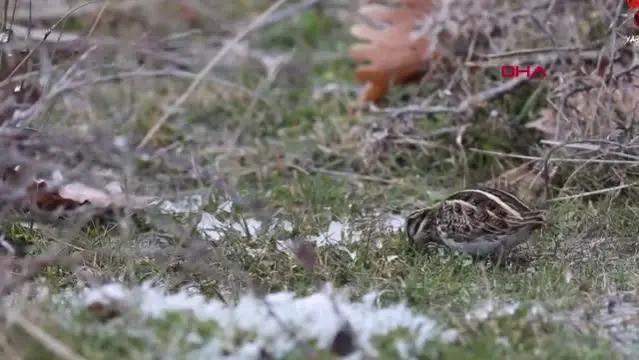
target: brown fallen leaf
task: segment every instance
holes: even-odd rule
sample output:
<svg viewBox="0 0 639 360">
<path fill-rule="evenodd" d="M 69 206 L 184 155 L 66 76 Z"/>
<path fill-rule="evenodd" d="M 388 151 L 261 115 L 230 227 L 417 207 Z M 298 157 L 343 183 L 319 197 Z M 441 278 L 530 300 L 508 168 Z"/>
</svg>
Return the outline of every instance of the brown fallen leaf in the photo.
<svg viewBox="0 0 639 360">
<path fill-rule="evenodd" d="M 524 201 L 535 204 L 539 204 L 548 198 L 549 194 L 546 193 L 546 186 L 543 175 L 543 162 L 534 160 L 507 171 L 492 179 L 484 183 L 485 185 L 502 189 L 512 192 Z M 549 163 L 548 174 L 550 185 L 556 185 L 558 181 L 558 166 Z"/>
<path fill-rule="evenodd" d="M 114 183 L 110 183 L 103 189 L 94 188 L 78 182 L 63 185 L 56 189 L 49 189 L 45 181 L 39 180 L 32 188 L 30 192 L 31 196 L 31 201 L 38 209 L 52 211 L 58 209 L 71 210 L 83 205 L 89 204 L 99 209 L 127 208 L 134 209 L 141 209 L 146 207 L 152 203 L 157 198 L 148 196 L 140 196 L 124 194 L 118 184 Z"/>
<path fill-rule="evenodd" d="M 355 78 L 365 84 L 359 95 L 359 103 L 378 102 L 385 96 L 389 89 L 391 83 L 405 83 L 418 78 L 420 74 L 425 68 L 428 49 L 430 42 L 425 36 L 414 36 L 413 31 L 418 21 L 432 10 L 434 4 L 429 0 L 402 0 L 398 8 L 392 8 L 377 4 L 364 5 L 359 9 L 359 13 L 377 22 L 386 23 L 385 27 L 379 29 L 363 24 L 357 24 L 351 27 L 351 35 L 368 42 L 357 43 L 348 50 L 353 60 L 369 62 L 356 67 Z M 433 51 L 431 57 L 437 57 L 437 51 Z"/>
</svg>

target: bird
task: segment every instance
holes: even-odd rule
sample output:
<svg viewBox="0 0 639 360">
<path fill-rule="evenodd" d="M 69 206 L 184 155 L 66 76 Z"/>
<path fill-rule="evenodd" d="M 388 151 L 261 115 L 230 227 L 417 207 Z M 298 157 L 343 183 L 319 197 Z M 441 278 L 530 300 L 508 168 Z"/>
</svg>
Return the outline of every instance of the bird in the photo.
<svg viewBox="0 0 639 360">
<path fill-rule="evenodd" d="M 437 205 L 413 211 L 407 216 L 405 230 L 410 243 L 414 248 L 423 248 L 426 244 L 435 243 L 445 246 L 461 253 L 466 253 L 476 258 L 483 258 L 487 257 L 500 258 L 514 248 L 529 239 L 535 231 L 542 227 L 546 220 L 546 210 L 533 209 L 516 196 L 508 192 L 497 188 L 478 186 L 456 192 Z"/>
</svg>

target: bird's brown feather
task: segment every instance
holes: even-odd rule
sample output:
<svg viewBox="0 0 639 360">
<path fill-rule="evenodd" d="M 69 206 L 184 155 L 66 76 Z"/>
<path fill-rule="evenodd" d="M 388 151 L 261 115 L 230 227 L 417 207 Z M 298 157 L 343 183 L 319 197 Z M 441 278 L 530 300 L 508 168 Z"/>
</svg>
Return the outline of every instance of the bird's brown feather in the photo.
<svg viewBox="0 0 639 360">
<path fill-rule="evenodd" d="M 485 187 L 477 187 L 460 191 L 453 194 L 436 206 L 426 209 L 419 210 L 412 213 L 407 221 L 407 233 L 411 241 L 418 239 L 417 243 L 426 242 L 436 242 L 444 244 L 460 244 L 478 242 L 498 242 L 526 231 L 530 232 L 542 226 L 545 220 L 545 215 L 543 211 L 533 209 L 515 196 L 502 190 Z"/>
</svg>

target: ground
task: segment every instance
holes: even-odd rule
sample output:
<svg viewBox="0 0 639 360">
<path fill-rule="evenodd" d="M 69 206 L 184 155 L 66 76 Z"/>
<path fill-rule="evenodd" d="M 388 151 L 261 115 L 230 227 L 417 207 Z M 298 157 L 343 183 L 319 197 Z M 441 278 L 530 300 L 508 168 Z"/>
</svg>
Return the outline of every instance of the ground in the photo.
<svg viewBox="0 0 639 360">
<path fill-rule="evenodd" d="M 410 246 L 403 231 L 403 219 L 411 210 L 434 204 L 452 192 L 485 180 L 522 162 L 474 152 L 470 149 L 527 153 L 540 136 L 522 125 L 533 118 L 545 102 L 533 100 L 539 86 L 534 81 L 488 102 L 472 119 L 460 151 L 458 114 L 400 116 L 354 111 L 357 86 L 346 50 L 353 41 L 348 34 L 348 24 L 333 11 L 312 7 L 259 31 L 237 47 L 254 55 L 236 54 L 215 69 L 149 142 L 151 160 L 132 159 L 131 189 L 137 194 L 158 197 L 154 205 L 113 221 L 93 220 L 81 229 L 64 224 L 10 223 L 4 233 L 25 249 L 28 258 L 55 251 L 72 260 L 45 265 L 21 287 L 4 292 L 6 329 L 0 338 L 3 355 L 17 359 L 144 359 L 148 358 L 329 359 L 344 355 L 385 358 L 462 359 L 606 359 L 627 357 L 639 344 L 639 299 L 636 294 L 638 262 L 636 208 L 631 195 L 580 197 L 550 203 L 548 224 L 503 265 L 474 260 L 438 247 L 419 252 Z M 199 69 L 216 54 L 211 45 L 241 30 L 271 3 L 245 1 L 216 9 L 224 24 L 202 25 L 186 11 L 176 27 L 162 30 L 177 33 L 189 21 L 218 37 L 197 35 L 175 52 L 194 64 L 192 70 L 171 69 L 166 76 L 151 79 L 133 76 L 64 100 L 87 106 L 71 114 L 61 99 L 50 108 L 43 123 L 53 128 L 100 127 L 107 123 L 114 136 L 124 136 L 130 144 L 138 144 L 172 103 L 183 94 Z M 440 85 L 424 82 L 393 88 L 384 106 L 397 108 L 418 102 Z M 118 32 L 135 21 L 105 17 L 111 28 L 98 27 L 98 34 L 135 38 Z M 191 170 L 155 163 L 164 153 L 185 159 Z M 264 64 L 281 54 L 293 54 L 274 74 L 264 70 Z M 68 32 L 84 28 L 81 22 L 65 24 Z M 340 88 L 318 97 L 320 89 Z"/>
</svg>

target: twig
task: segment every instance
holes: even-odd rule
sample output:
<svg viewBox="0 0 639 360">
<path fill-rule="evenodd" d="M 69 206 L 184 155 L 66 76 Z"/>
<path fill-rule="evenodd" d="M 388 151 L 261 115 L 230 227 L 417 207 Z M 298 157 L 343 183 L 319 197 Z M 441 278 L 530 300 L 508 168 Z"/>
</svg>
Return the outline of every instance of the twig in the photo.
<svg viewBox="0 0 639 360">
<path fill-rule="evenodd" d="M 334 176 L 346 177 L 354 179 L 383 183 L 384 184 L 395 184 L 396 182 L 392 180 L 386 179 L 380 177 L 364 175 L 342 171 L 338 171 L 318 168 L 314 167 L 304 169 L 311 172 L 321 173 Z"/>
<path fill-rule="evenodd" d="M 295 330 L 288 326 L 275 312 L 271 305 L 264 296 L 258 296 L 258 298 L 262 303 L 265 307 L 268 313 L 288 336 L 295 342 L 297 346 L 303 350 L 307 358 L 311 359 L 315 358 L 315 350 L 309 346 L 307 342 L 299 339 Z"/>
<path fill-rule="evenodd" d="M 503 64 L 503 61 L 499 61 L 499 59 L 516 56 L 519 55 L 516 50 L 508 53 L 491 54 L 487 55 L 481 55 L 480 58 L 489 59 L 484 61 L 466 61 L 463 65 L 467 67 L 486 68 L 494 68 Z M 548 64 L 557 62 L 563 55 L 555 52 L 533 51 L 537 49 L 528 49 L 523 50 L 523 54 L 536 55 L 536 58 L 530 58 L 522 59 L 519 63 L 534 63 L 532 62 Z M 579 57 L 584 60 L 596 60 L 598 55 L 598 50 L 583 50 L 581 51 L 572 49 L 579 52 Z M 569 52 L 567 49 L 563 52 Z M 548 49 L 540 49 L 544 51 Z"/>
<path fill-rule="evenodd" d="M 257 26 L 253 30 L 253 32 L 275 24 L 283 21 L 298 14 L 299 13 L 308 9 L 314 6 L 319 3 L 319 0 L 305 0 L 297 4 L 291 5 L 286 8 L 271 14 L 266 18 Z"/>
<path fill-rule="evenodd" d="M 504 93 L 513 89 L 529 79 L 525 77 L 518 77 L 502 83 L 495 87 L 471 96 L 464 101 L 459 107 L 464 111 L 473 107 L 478 104 L 492 99 Z"/>
<path fill-rule="evenodd" d="M 493 54 L 483 55 L 485 58 L 492 59 L 508 57 L 523 55 L 527 55 L 543 53 L 566 52 L 581 51 L 586 49 L 580 46 L 570 46 L 568 47 L 550 47 L 542 48 L 524 49 L 516 50 L 500 53 Z"/>
<path fill-rule="evenodd" d="M 408 113 L 419 114 L 453 113 L 463 113 L 467 111 L 472 111 L 475 106 L 479 104 L 495 98 L 506 92 L 511 90 L 529 79 L 525 77 L 517 77 L 502 83 L 495 87 L 470 96 L 456 107 L 432 106 L 434 107 L 423 107 L 415 105 L 411 105 L 401 108 L 386 108 L 379 110 L 373 110 L 373 113 L 380 113 L 389 114 L 393 116 L 400 116 Z"/>
<path fill-rule="evenodd" d="M 80 35 L 74 33 L 64 32 L 57 32 L 52 28 L 47 29 L 39 28 L 32 28 L 20 26 L 19 24 L 12 24 L 11 29 L 13 32 L 15 38 L 24 39 L 25 42 L 31 43 L 37 41 L 42 41 L 46 43 L 50 42 L 53 43 L 61 42 L 65 43 L 78 41 L 81 37 Z M 21 48 L 29 45 L 24 43 L 20 43 L 22 40 L 17 45 Z M 54 38 L 57 40 L 48 40 L 49 36 Z M 34 40 L 39 39 L 41 40 Z"/>
<path fill-rule="evenodd" d="M 595 164 L 612 164 L 639 165 L 639 160 L 625 160 L 603 159 L 598 160 L 596 159 L 563 158 L 553 158 L 551 162 L 578 163 L 582 163 L 587 162 Z M 471 148 L 470 151 L 489 155 L 493 155 L 503 157 L 520 159 L 527 160 L 534 160 L 538 161 L 545 160 L 545 157 L 524 155 L 518 154 L 512 154 L 495 151 L 485 150 L 475 148 Z"/>
<path fill-rule="evenodd" d="M 16 324 L 25 332 L 34 339 L 38 341 L 40 344 L 58 357 L 65 360 L 86 360 L 85 358 L 75 353 L 67 346 L 59 341 L 39 327 L 34 324 L 17 312 L 9 314 L 9 321 Z"/>
<path fill-rule="evenodd" d="M 144 147 L 152 138 L 155 134 L 174 113 L 183 105 L 194 90 L 204 79 L 207 75 L 235 45 L 256 28 L 271 14 L 288 0 L 279 0 L 272 5 L 244 30 L 234 37 L 231 41 L 226 43 L 222 49 L 206 65 L 198 74 L 187 90 L 165 111 L 163 115 L 147 133 L 137 147 L 138 150 Z"/>
<path fill-rule="evenodd" d="M 173 77 L 181 79 L 194 80 L 198 75 L 191 72 L 174 69 L 166 69 L 164 70 L 144 70 L 129 72 L 125 72 L 99 77 L 84 81 L 69 82 L 53 91 L 46 96 L 50 99 L 59 96 L 66 92 L 79 90 L 81 88 L 87 86 L 92 86 L 119 81 L 129 78 L 143 78 L 166 77 Z M 255 92 L 241 85 L 220 78 L 208 76 L 204 79 L 215 84 L 243 92 L 250 96 L 260 98 Z M 16 75 L 15 79 L 19 79 Z"/>
<path fill-rule="evenodd" d="M 64 22 L 74 13 L 81 8 L 96 2 L 97 4 L 98 0 L 89 0 L 73 9 L 66 14 L 61 18 L 52 26 L 45 32 L 41 39 L 33 49 L 31 49 L 27 55 L 23 57 L 21 61 L 14 67 L 12 71 L 4 80 L 0 82 L 0 86 L 5 85 L 20 69 L 24 65 L 46 40 L 52 33 L 55 28 Z"/>
<path fill-rule="evenodd" d="M 615 25 L 620 16 L 623 6 L 623 2 L 619 1 L 617 6 L 615 10 L 615 14 L 608 30 L 607 33 L 610 34 L 611 39 L 610 54 L 610 61 L 607 67 L 608 67 L 606 82 L 610 80 L 613 74 L 613 69 L 614 63 L 613 59 L 614 57 L 614 53 L 617 51 L 616 46 L 617 35 L 615 30 L 614 32 Z M 604 58 L 605 47 L 602 47 L 597 62 L 596 68 L 599 69 Z"/>
<path fill-rule="evenodd" d="M 388 114 L 392 116 L 400 116 L 406 114 L 424 114 L 451 113 L 458 113 L 462 111 L 457 107 L 453 107 L 437 106 L 425 107 L 417 105 L 408 105 L 408 106 L 399 108 L 395 108 L 389 107 L 382 109 L 372 109 L 372 113 L 377 113 Z"/>
<path fill-rule="evenodd" d="M 571 149 L 587 151 L 603 151 L 602 147 L 598 145 L 591 145 L 588 143 L 571 143 L 564 145 L 564 148 Z M 626 158 L 639 161 L 639 156 L 633 155 L 629 153 L 620 152 L 614 151 L 606 151 L 607 154 Z M 551 140 L 540 140 L 541 144 L 553 146 L 559 146 L 562 142 Z M 637 149 L 637 146 L 630 146 L 628 147 L 623 148 L 629 150 L 632 149 Z"/>
<path fill-rule="evenodd" d="M 47 1 L 42 3 L 48 6 L 34 6 L 34 11 L 30 12 L 23 9 L 18 9 L 15 16 L 18 21 L 22 20 L 35 19 L 42 21 L 50 21 L 54 19 L 58 19 L 66 14 L 69 9 L 68 2 L 64 1 Z M 121 0 L 112 5 L 112 10 L 122 14 L 130 13 L 135 10 L 141 7 L 141 2 L 138 0 Z M 98 10 L 94 7 L 83 7 L 81 10 L 76 12 L 77 16 L 95 14 Z M 150 0 L 143 5 L 147 6 L 153 2 L 158 3 L 158 1 Z M 101 3 L 100 1 L 96 1 L 95 4 Z"/>
<path fill-rule="evenodd" d="M 614 191 L 632 187 L 638 185 L 639 185 L 639 181 L 628 184 L 620 185 L 608 188 L 600 189 L 591 191 L 568 196 L 558 197 L 551 199 L 547 200 L 547 202 L 555 202 L 560 201 L 580 198 L 593 195 L 601 194 Z"/>
<path fill-rule="evenodd" d="M 553 154 L 560 149 L 566 146 L 571 144 L 586 143 L 591 143 L 605 145 L 619 146 L 619 144 L 608 140 L 595 139 L 593 140 L 586 140 L 568 141 L 560 144 L 552 148 L 546 155 L 543 161 L 543 170 L 542 172 L 547 194 L 551 193 L 550 192 L 550 184 L 549 167 L 548 165 Z M 613 164 L 614 163 L 620 164 L 626 161 L 620 160 L 614 160 Z M 596 160 L 587 160 L 586 161 L 594 163 L 596 161 L 605 161 L 603 160 Z M 626 163 L 633 164 L 637 164 L 637 161 L 628 162 Z"/>
<path fill-rule="evenodd" d="M 106 10 L 106 9 L 110 4 L 110 0 L 106 0 L 101 8 L 98 13 L 86 37 L 89 38 L 94 32 L 95 31 L 100 20 L 104 14 Z"/>
</svg>

